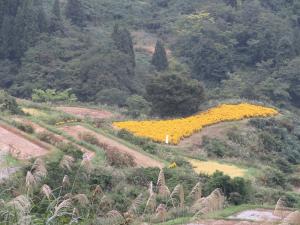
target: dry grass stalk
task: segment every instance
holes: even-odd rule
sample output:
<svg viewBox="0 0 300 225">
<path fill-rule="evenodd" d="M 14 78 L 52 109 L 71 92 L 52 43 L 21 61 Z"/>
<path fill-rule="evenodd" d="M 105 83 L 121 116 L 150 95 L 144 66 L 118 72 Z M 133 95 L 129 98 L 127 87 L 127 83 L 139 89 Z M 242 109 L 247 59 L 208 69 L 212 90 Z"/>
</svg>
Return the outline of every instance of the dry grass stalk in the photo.
<svg viewBox="0 0 300 225">
<path fill-rule="evenodd" d="M 72 215 L 76 217 L 80 216 L 79 215 L 79 210 L 77 208 L 73 208 L 73 210 Z"/>
<path fill-rule="evenodd" d="M 84 194 L 76 194 L 76 195 L 72 197 L 72 200 L 76 201 L 80 206 L 84 206 L 83 207 L 88 205 L 89 203 L 89 201 L 86 195 Z"/>
<path fill-rule="evenodd" d="M 158 187 L 158 192 L 159 196 L 163 197 L 167 199 L 170 195 L 171 194 L 169 188 L 165 185 L 161 186 Z"/>
<path fill-rule="evenodd" d="M 202 197 L 202 186 L 201 182 L 198 182 L 193 188 L 191 192 L 189 193 L 188 198 L 193 200 L 196 201 Z"/>
<path fill-rule="evenodd" d="M 29 213 L 31 208 L 31 204 L 29 199 L 24 195 L 20 195 L 18 196 L 7 203 L 7 206 L 12 208 L 12 209 L 16 211 L 17 215 L 20 217 L 22 217 Z"/>
<path fill-rule="evenodd" d="M 111 224 L 115 224 L 116 225 L 124 222 L 125 220 L 121 213 L 116 210 L 112 210 L 110 211 L 106 214 L 106 218 Z"/>
<path fill-rule="evenodd" d="M 46 196 L 49 201 L 52 194 L 52 190 L 48 185 L 44 184 L 41 188 L 41 193 L 45 196 Z"/>
<path fill-rule="evenodd" d="M 60 162 L 59 166 L 61 167 L 59 168 L 65 169 L 69 171 L 71 171 L 72 168 L 74 164 L 75 160 L 72 156 L 66 155 L 65 154 Z"/>
<path fill-rule="evenodd" d="M 87 173 L 90 174 L 92 170 L 92 163 L 90 158 L 86 152 L 83 156 L 83 158 L 81 162 L 81 167 L 84 168 Z"/>
<path fill-rule="evenodd" d="M 100 196 L 104 195 L 104 193 L 100 185 L 97 185 L 94 190 L 93 193 L 93 195 L 92 195 L 94 199 L 96 196 Z"/>
<path fill-rule="evenodd" d="M 158 177 L 157 184 L 158 188 L 160 186 L 164 186 L 165 184 L 165 178 L 164 174 L 163 169 L 161 169 Z"/>
<path fill-rule="evenodd" d="M 300 225 L 300 211 L 296 211 L 291 213 L 283 220 L 284 221 L 280 224 L 283 225 Z"/>
<path fill-rule="evenodd" d="M 140 194 L 135 198 L 130 207 L 128 211 L 131 214 L 138 214 L 138 211 L 140 207 L 143 203 L 144 202 L 143 195 L 142 193 Z"/>
<path fill-rule="evenodd" d="M 161 204 L 157 207 L 156 212 L 155 218 L 159 219 L 160 222 L 165 222 L 167 215 L 167 211 L 166 206 L 167 205 Z"/>
<path fill-rule="evenodd" d="M 181 208 L 183 208 L 184 204 L 184 193 L 183 186 L 180 184 L 178 184 L 174 189 L 171 194 L 170 197 L 171 200 L 174 208 L 175 208 L 176 197 L 177 197 L 179 201 L 179 205 L 177 205 Z"/>
<path fill-rule="evenodd" d="M 63 201 L 62 201 L 59 205 L 55 206 L 54 216 L 58 216 L 63 213 L 66 211 L 64 210 L 70 210 L 72 208 L 73 204 L 72 200 L 71 199 L 67 199 Z"/>
<path fill-rule="evenodd" d="M 105 195 L 104 194 L 100 201 L 99 206 L 100 208 L 107 209 L 111 209 L 112 205 L 112 202 L 110 198 Z"/>
<path fill-rule="evenodd" d="M 27 190 L 31 190 L 35 187 L 37 183 L 35 178 L 31 172 L 29 171 L 28 170 L 26 176 L 25 181 L 25 185 L 27 189 Z"/>
<path fill-rule="evenodd" d="M 220 189 L 215 189 L 209 196 L 202 198 L 198 199 L 193 205 L 191 208 L 192 212 L 196 213 L 195 216 L 202 215 L 200 214 L 205 214 L 211 212 L 221 209 L 224 207 L 225 198 Z"/>
<path fill-rule="evenodd" d="M 163 197 L 168 198 L 170 195 L 170 191 L 166 184 L 163 169 L 161 169 L 158 177 L 157 183 L 158 195 Z"/>
<path fill-rule="evenodd" d="M 150 196 L 154 194 L 153 187 L 153 182 L 151 181 L 149 185 L 148 190 Z"/>
<path fill-rule="evenodd" d="M 286 204 L 286 203 L 281 197 L 277 202 L 275 209 L 273 213 L 274 215 L 279 217 L 283 219 L 285 217 L 284 212 L 287 209 Z"/>
<path fill-rule="evenodd" d="M 145 208 L 144 213 L 146 212 L 150 212 L 151 213 L 155 211 L 156 207 L 156 194 L 154 193 L 151 195 L 150 195 L 147 201 Z"/>
<path fill-rule="evenodd" d="M 70 186 L 70 181 L 68 175 L 64 175 L 62 182 L 62 187 L 65 188 Z"/>
<path fill-rule="evenodd" d="M 43 160 L 38 158 L 39 159 L 36 159 L 31 169 L 31 171 L 36 180 L 36 181 L 40 181 L 43 178 L 47 176 L 47 170 L 45 164 Z"/>
</svg>

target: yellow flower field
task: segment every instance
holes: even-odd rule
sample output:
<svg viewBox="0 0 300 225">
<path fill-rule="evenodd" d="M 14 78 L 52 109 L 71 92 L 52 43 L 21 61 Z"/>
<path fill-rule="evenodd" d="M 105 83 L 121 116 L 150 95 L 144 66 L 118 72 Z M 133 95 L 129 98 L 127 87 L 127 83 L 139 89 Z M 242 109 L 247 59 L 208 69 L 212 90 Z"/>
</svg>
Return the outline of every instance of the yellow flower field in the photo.
<svg viewBox="0 0 300 225">
<path fill-rule="evenodd" d="M 243 169 L 240 168 L 233 165 L 223 164 L 213 161 L 203 161 L 192 159 L 188 159 L 188 160 L 194 168 L 195 172 L 204 174 L 211 175 L 218 170 L 219 171 L 223 172 L 226 175 L 230 176 L 231 178 L 238 177 L 244 177 L 246 174 L 247 170 Z"/>
<path fill-rule="evenodd" d="M 245 103 L 231 105 L 223 104 L 218 106 L 190 117 L 168 120 L 136 121 L 116 122 L 112 125 L 119 129 L 124 129 L 132 133 L 137 136 L 149 138 L 157 142 L 165 142 L 167 135 L 169 143 L 178 144 L 183 138 L 191 136 L 194 132 L 199 132 L 203 127 L 215 124 L 220 122 L 241 120 L 246 118 L 263 117 L 274 116 L 280 113 L 276 109 Z"/>
</svg>

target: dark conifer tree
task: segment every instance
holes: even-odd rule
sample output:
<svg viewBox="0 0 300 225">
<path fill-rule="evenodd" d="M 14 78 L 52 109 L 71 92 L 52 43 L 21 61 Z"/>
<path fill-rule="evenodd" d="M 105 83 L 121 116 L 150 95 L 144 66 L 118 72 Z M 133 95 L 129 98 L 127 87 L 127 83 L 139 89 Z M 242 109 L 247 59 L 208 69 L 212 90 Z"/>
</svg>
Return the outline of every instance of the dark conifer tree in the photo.
<svg viewBox="0 0 300 225">
<path fill-rule="evenodd" d="M 83 7 L 80 0 L 68 0 L 67 2 L 65 14 L 68 19 L 70 19 L 71 23 L 77 26 L 82 27 L 85 25 L 84 22 L 84 14 Z"/>
<path fill-rule="evenodd" d="M 27 49 L 35 44 L 40 33 L 47 31 L 47 25 L 45 13 L 43 9 L 42 2 L 41 0 L 23 0 L 23 1 L 18 8 L 18 11 L 15 19 L 14 34 L 12 49 L 13 53 L 13 59 L 19 60 Z"/>
<path fill-rule="evenodd" d="M 52 12 L 55 17 L 59 19 L 61 19 L 61 15 L 60 2 L 59 0 L 55 0 L 54 4 L 53 5 Z"/>
<path fill-rule="evenodd" d="M 61 13 L 60 2 L 59 0 L 55 0 L 54 4 L 53 5 L 52 11 L 52 15 L 50 19 L 49 28 L 49 32 L 52 33 L 59 32 L 57 31 L 63 32 L 63 24 L 61 18 Z"/>
<path fill-rule="evenodd" d="M 133 45 L 133 41 L 130 32 L 125 28 L 121 28 L 117 25 L 115 25 L 114 28 L 112 35 L 112 38 L 118 50 L 130 56 L 132 60 L 134 67 L 135 65 L 135 55 Z"/>
<path fill-rule="evenodd" d="M 14 21 L 13 17 L 7 15 L 5 16 L 4 16 L 0 32 L 0 58 L 10 58 L 10 57 L 12 53 L 12 41 L 14 37 L 13 30 L 14 25 Z"/>
<path fill-rule="evenodd" d="M 157 41 L 154 54 L 153 55 L 152 59 L 152 63 L 156 68 L 158 71 L 162 71 L 167 69 L 168 67 L 168 61 L 166 51 L 162 42 L 161 41 Z"/>
</svg>

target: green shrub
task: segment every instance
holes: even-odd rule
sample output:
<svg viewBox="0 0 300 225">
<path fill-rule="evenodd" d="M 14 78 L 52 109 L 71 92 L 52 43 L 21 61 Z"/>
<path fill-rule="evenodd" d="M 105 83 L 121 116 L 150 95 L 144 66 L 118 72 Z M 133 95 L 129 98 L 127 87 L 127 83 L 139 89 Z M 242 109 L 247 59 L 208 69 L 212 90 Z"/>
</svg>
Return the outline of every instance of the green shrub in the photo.
<svg viewBox="0 0 300 225">
<path fill-rule="evenodd" d="M 154 143 L 149 139 L 135 136 L 129 132 L 124 129 L 122 129 L 118 131 L 117 135 L 118 137 L 123 139 L 131 143 L 140 147 L 145 151 L 151 154 L 157 154 L 157 145 Z"/>
<path fill-rule="evenodd" d="M 234 129 L 235 130 L 230 130 L 227 134 L 228 139 L 235 143 L 239 144 L 240 145 L 244 146 L 246 145 L 246 141 L 244 136 L 240 134 L 238 130 Z"/>
<path fill-rule="evenodd" d="M 66 154 L 69 155 L 73 156 L 76 159 L 82 159 L 83 153 L 80 148 L 74 145 L 74 144 L 62 142 L 58 144 L 57 147 Z"/>
<path fill-rule="evenodd" d="M 210 177 L 207 180 L 204 184 L 203 190 L 206 195 L 210 193 L 217 188 L 219 188 L 223 191 L 224 195 L 228 198 L 231 203 L 235 204 L 239 204 L 246 203 L 249 199 L 249 195 L 251 191 L 251 185 L 250 181 L 247 181 L 243 178 L 239 177 L 233 178 L 233 179 L 228 176 L 223 174 L 223 172 L 217 171 Z"/>
<path fill-rule="evenodd" d="M 13 125 L 14 126 L 20 130 L 30 134 L 33 134 L 34 132 L 34 128 L 29 124 L 22 123 L 20 122 L 15 121 L 12 123 Z"/>
<path fill-rule="evenodd" d="M 148 114 L 150 111 L 150 103 L 145 100 L 142 96 L 136 95 L 131 95 L 133 96 L 128 97 L 126 101 L 126 105 L 128 109 L 128 114 L 133 117 L 135 118 L 138 117 L 143 114 Z"/>
<path fill-rule="evenodd" d="M 84 132 L 79 134 L 79 138 L 83 141 L 84 141 L 93 145 L 99 146 L 100 144 L 96 136 L 88 132 Z"/>
<path fill-rule="evenodd" d="M 57 91 L 54 89 L 40 90 L 42 89 L 34 89 L 32 95 L 32 100 L 35 102 L 73 102 L 77 101 L 77 97 L 72 93 L 72 89 L 67 89 L 63 91 Z"/>
<path fill-rule="evenodd" d="M 275 160 L 275 164 L 279 170 L 280 169 L 282 172 L 287 173 L 292 173 L 293 171 L 292 165 L 286 160 L 282 158 L 278 158 L 280 159 Z"/>
<path fill-rule="evenodd" d="M 7 112 L 13 114 L 21 114 L 22 112 L 17 103 L 14 97 L 11 96 L 6 92 L 2 90 L 0 90 L 0 112 Z"/>
<path fill-rule="evenodd" d="M 280 171 L 274 168 L 267 168 L 263 171 L 263 174 L 260 178 L 260 182 L 261 181 L 263 185 L 265 185 L 269 187 L 280 187 L 285 188 L 287 183 L 287 179 L 285 175 Z"/>
<path fill-rule="evenodd" d="M 116 149 L 109 149 L 105 151 L 106 155 L 106 158 L 109 164 L 112 166 L 120 168 L 127 167 L 132 167 L 136 166 L 136 164 L 135 160 L 133 156 L 127 153 L 123 153 L 119 151 Z"/>
<path fill-rule="evenodd" d="M 233 153 L 233 149 L 227 144 L 225 142 L 215 138 L 211 139 L 206 137 L 204 138 L 203 139 L 203 146 L 206 151 L 207 151 L 209 157 L 210 156 L 215 156 L 221 158 L 222 158 L 227 155 L 227 156 L 231 156 Z"/>
<path fill-rule="evenodd" d="M 43 131 L 45 132 L 41 132 L 37 134 L 37 137 L 42 141 L 50 144 L 56 146 L 62 141 L 53 134 L 47 131 Z"/>
</svg>

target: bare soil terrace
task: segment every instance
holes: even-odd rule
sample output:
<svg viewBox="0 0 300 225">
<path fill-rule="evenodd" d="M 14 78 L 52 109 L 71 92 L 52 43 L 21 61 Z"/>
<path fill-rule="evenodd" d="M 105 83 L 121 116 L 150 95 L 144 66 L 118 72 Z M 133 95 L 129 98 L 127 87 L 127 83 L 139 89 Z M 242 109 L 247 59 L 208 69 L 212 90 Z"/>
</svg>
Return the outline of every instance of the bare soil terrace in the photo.
<svg viewBox="0 0 300 225">
<path fill-rule="evenodd" d="M 105 144 L 107 146 L 115 149 L 121 152 L 130 154 L 130 155 L 134 157 L 136 163 L 137 163 L 138 167 L 157 167 L 161 168 L 164 166 L 163 163 L 153 159 L 150 157 L 141 153 L 122 144 L 103 135 L 90 130 L 90 129 L 84 127 L 80 125 L 75 125 L 77 126 L 65 126 L 60 129 L 79 140 L 79 135 L 82 133 L 89 133 L 95 136 L 101 144 Z"/>
<path fill-rule="evenodd" d="M 56 109 L 64 112 L 78 117 L 81 118 L 89 117 L 93 119 L 106 119 L 111 118 L 115 116 L 116 115 L 108 111 L 102 110 L 92 109 L 80 107 L 56 107 Z"/>
<path fill-rule="evenodd" d="M 43 156 L 49 153 L 49 151 L 50 147 L 47 145 L 42 143 L 42 142 L 30 140 L 26 137 L 26 135 L 16 129 L 3 124 L 0 124 L 0 149 L 3 151 L 9 152 L 15 157 L 22 160 Z"/>
</svg>

